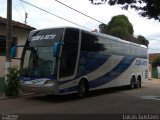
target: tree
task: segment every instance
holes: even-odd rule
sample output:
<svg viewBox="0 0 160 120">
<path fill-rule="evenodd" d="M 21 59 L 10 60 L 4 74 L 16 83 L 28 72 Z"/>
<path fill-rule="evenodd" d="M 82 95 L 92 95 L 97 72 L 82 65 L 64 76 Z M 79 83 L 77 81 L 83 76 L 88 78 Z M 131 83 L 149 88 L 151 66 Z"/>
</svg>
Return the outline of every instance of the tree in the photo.
<svg viewBox="0 0 160 120">
<path fill-rule="evenodd" d="M 122 8 L 128 10 L 128 8 L 133 8 L 138 11 L 138 12 L 141 16 L 149 18 L 149 19 L 154 18 L 155 20 L 159 20 L 160 22 L 160 0 L 99 0 L 99 2 L 96 1 L 98 0 L 88 0 L 91 1 L 92 4 L 97 5 L 98 5 L 108 2 L 108 4 L 112 6 L 117 4 L 118 6 L 118 4 L 122 5 Z"/>
<path fill-rule="evenodd" d="M 137 43 L 144 45 L 146 45 L 148 48 L 149 41 L 147 39 L 146 40 L 144 36 L 139 35 L 137 38 Z"/>
<path fill-rule="evenodd" d="M 120 15 L 112 17 L 111 21 L 107 24 L 109 25 L 101 24 L 99 26 L 100 32 L 111 35 L 118 37 L 122 39 L 129 40 L 130 38 L 130 36 L 132 36 L 134 31 L 133 28 L 132 24 L 129 22 L 128 18 L 124 15 Z"/>
<path fill-rule="evenodd" d="M 133 34 L 133 27 L 131 23 L 129 22 L 128 18 L 124 15 L 120 15 L 112 17 L 111 21 L 109 22 L 107 26 L 107 30 L 108 34 L 118 37 L 122 39 L 124 39 L 128 40 L 131 34 L 132 36 Z"/>
<path fill-rule="evenodd" d="M 118 37 L 125 40 L 136 43 L 140 44 L 145 45 L 148 47 L 149 41 L 145 39 L 146 38 L 140 35 L 137 38 L 133 36 L 134 32 L 132 24 L 129 22 L 128 18 L 124 15 L 119 15 L 117 16 L 112 17 L 111 21 L 107 24 L 109 25 L 104 24 L 100 24 L 99 26 L 99 30 L 101 33 L 108 34 L 113 36 Z"/>
<path fill-rule="evenodd" d="M 11 68 L 9 68 L 8 71 L 9 72 L 6 77 L 7 77 L 5 89 L 5 95 L 10 97 L 13 96 L 18 96 L 20 94 L 20 90 L 19 75 L 19 70 L 17 68 L 13 67 Z"/>
</svg>

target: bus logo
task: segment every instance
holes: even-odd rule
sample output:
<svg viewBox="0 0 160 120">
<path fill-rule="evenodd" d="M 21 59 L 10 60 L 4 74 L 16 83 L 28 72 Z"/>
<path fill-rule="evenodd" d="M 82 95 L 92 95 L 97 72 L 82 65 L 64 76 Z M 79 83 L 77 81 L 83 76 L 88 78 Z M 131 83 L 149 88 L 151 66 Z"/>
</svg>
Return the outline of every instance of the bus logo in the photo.
<svg viewBox="0 0 160 120">
<path fill-rule="evenodd" d="M 147 66 L 147 61 L 141 60 L 136 60 L 136 61 L 135 65 L 140 66 Z"/>
</svg>

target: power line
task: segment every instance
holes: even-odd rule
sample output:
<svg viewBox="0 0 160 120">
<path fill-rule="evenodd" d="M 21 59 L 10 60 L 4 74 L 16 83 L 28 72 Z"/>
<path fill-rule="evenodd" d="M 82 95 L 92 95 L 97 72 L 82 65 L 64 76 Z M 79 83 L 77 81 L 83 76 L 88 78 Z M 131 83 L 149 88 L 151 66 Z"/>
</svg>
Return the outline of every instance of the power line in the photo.
<svg viewBox="0 0 160 120">
<path fill-rule="evenodd" d="M 145 19 L 139 19 L 150 24 L 155 27 L 159 29 L 159 27 L 158 27 L 154 24 Z M 133 13 L 128 10 L 126 10 L 127 12 L 133 15 L 138 18 L 140 17 L 138 15 Z M 145 37 L 147 40 L 152 41 L 160 41 L 160 40 L 154 39 L 153 38 L 149 38 Z M 136 34 L 135 36 L 137 37 Z M 121 7 L 120 6 L 120 8 L 121 8 Z"/>
<path fill-rule="evenodd" d="M 160 43 L 160 40 L 151 38 L 146 38 L 147 40 L 152 41 L 159 41 Z"/>
<path fill-rule="evenodd" d="M 20 0 L 21 4 L 22 7 L 25 13 L 27 13 L 22 1 Z"/>
<path fill-rule="evenodd" d="M 160 40 L 152 38 L 145 37 L 145 39 L 146 39 L 150 41 L 159 41 L 160 43 Z M 137 35 L 133 35 L 137 38 L 139 36 Z"/>
<path fill-rule="evenodd" d="M 65 6 L 83 15 L 89 18 L 98 22 L 102 24 L 106 24 L 96 19 L 85 14 L 67 5 L 57 0 L 54 0 L 59 3 L 60 3 L 60 4 Z"/>
<path fill-rule="evenodd" d="M 92 30 L 88 28 L 83 26 L 71 21 L 59 16 L 48 11 L 34 5 L 23 0 L 19 0 L 31 6 L 41 10 L 47 13 L 57 17 L 61 19 L 76 25 L 86 29 L 90 30 Z M 160 51 L 160 50 L 152 48 L 148 48 L 148 49 L 157 50 L 155 51 Z M 56 1 L 57 1 L 58 0 L 56 0 Z M 158 40 L 157 39 L 157 41 L 158 41 Z"/>
<path fill-rule="evenodd" d="M 17 6 L 13 4 L 13 6 L 15 10 L 23 22 L 23 19 L 21 15 L 17 9 Z"/>
<path fill-rule="evenodd" d="M 160 42 L 160 40 L 152 38 L 145 37 L 147 40 L 152 41 L 156 41 Z"/>
<path fill-rule="evenodd" d="M 54 0 L 57 2 L 75 11 L 87 17 L 100 23 L 104 24 L 106 24 L 96 19 L 85 14 L 67 5 L 57 0 Z M 144 37 L 148 40 L 154 40 L 155 41 L 157 39 L 148 38 Z M 138 16 L 129 11 L 126 12 L 128 12 L 137 17 L 138 17 Z M 146 20 L 140 19 L 142 20 L 149 23 L 150 25 L 151 23 Z M 153 24 L 152 25 L 155 27 L 158 27 Z M 157 41 L 159 41 L 158 39 Z"/>
<path fill-rule="evenodd" d="M 81 27 L 86 29 L 90 30 L 92 30 L 88 28 L 78 24 L 69 20 L 59 16 L 48 11 L 41 8 L 30 3 L 23 0 L 19 0 L 31 6 L 43 11 L 56 17 L 66 21 L 73 24 Z"/>
<path fill-rule="evenodd" d="M 158 27 L 154 24 L 145 19 L 140 19 L 143 21 L 148 23 L 157 28 L 160 28 Z M 138 15 L 133 13 L 128 10 L 126 10 L 127 12 L 133 15 L 138 18 L 140 17 Z M 120 6 L 120 8 L 121 8 L 121 7 Z"/>
</svg>

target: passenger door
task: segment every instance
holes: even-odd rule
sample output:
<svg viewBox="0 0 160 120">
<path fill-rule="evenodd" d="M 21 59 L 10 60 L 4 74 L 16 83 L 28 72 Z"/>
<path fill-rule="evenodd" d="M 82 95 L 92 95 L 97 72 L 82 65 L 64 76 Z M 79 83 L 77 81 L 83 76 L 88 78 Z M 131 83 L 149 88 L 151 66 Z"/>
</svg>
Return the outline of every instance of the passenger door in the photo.
<svg viewBox="0 0 160 120">
<path fill-rule="evenodd" d="M 62 47 L 61 55 L 60 60 L 60 62 L 59 77 L 60 81 L 62 81 L 71 79 L 75 79 L 74 78 L 76 75 L 78 65 L 79 53 L 80 49 L 79 51 L 80 46 L 79 41 L 79 30 L 75 29 L 66 29 L 65 32 L 64 41 L 63 41 L 64 43 Z"/>
</svg>

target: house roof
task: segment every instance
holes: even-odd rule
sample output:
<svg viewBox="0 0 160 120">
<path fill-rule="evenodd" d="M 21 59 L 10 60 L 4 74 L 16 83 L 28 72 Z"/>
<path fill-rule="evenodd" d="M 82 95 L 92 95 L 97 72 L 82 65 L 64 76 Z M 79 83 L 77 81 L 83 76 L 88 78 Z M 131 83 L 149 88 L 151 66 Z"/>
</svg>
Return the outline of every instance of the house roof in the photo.
<svg viewBox="0 0 160 120">
<path fill-rule="evenodd" d="M 12 27 L 22 28 L 23 29 L 34 30 L 35 28 L 25 24 L 12 20 Z M 6 25 L 7 23 L 7 19 L 6 18 L 0 17 L 0 25 Z"/>
</svg>

